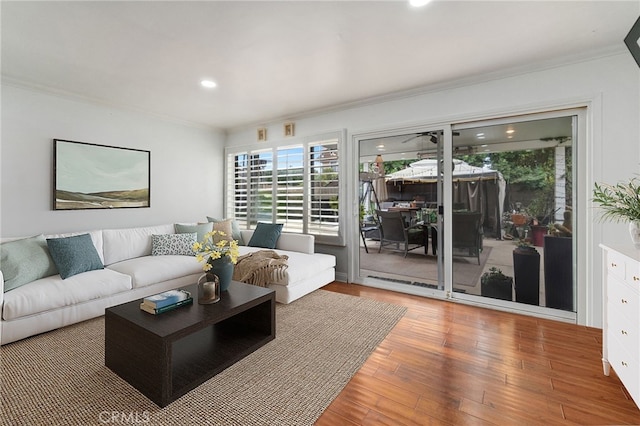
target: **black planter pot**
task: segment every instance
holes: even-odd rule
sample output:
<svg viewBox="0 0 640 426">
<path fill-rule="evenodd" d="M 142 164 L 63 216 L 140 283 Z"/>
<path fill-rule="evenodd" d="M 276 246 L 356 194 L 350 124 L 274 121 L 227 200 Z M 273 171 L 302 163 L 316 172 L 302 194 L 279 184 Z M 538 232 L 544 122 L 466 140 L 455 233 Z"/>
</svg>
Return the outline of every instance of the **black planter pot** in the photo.
<svg viewBox="0 0 640 426">
<path fill-rule="evenodd" d="M 540 272 L 540 255 L 534 247 L 517 247 L 513 252 L 513 257 L 515 284 L 516 302 L 534 305 L 539 305 L 539 294 L 540 286 L 539 282 Z"/>
<path fill-rule="evenodd" d="M 572 246 L 572 238 L 566 237 L 544 236 L 544 266 L 545 288 L 545 303 L 547 307 L 569 311 L 573 311 L 573 269 Z"/>
<path fill-rule="evenodd" d="M 509 277 L 502 278 L 494 277 L 490 277 L 481 282 L 481 296 L 486 297 L 512 301 L 513 278 Z"/>
</svg>

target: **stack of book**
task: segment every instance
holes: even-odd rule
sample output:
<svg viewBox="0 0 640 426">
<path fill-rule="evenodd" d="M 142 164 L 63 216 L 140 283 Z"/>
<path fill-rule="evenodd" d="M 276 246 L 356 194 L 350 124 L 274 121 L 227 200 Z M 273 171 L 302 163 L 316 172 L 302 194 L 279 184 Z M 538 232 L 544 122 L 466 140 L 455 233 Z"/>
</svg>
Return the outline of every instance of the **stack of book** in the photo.
<svg viewBox="0 0 640 426">
<path fill-rule="evenodd" d="M 181 290 L 170 290 L 165 292 L 144 298 L 139 307 L 144 311 L 153 314 L 158 314 L 172 310 L 182 306 L 193 304 L 193 299 L 189 291 Z"/>
</svg>

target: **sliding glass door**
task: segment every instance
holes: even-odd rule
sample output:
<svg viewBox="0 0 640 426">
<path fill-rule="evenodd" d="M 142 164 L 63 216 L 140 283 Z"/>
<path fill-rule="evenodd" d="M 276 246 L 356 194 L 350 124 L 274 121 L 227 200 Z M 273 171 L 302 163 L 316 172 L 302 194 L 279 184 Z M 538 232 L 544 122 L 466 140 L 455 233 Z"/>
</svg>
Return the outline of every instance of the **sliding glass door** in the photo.
<svg viewBox="0 0 640 426">
<path fill-rule="evenodd" d="M 565 311 L 567 318 L 575 317 L 576 303 L 574 240 L 573 230 L 575 217 L 574 183 L 577 116 L 571 113 L 556 113 L 457 125 L 454 126 L 452 150 L 454 169 L 450 191 L 452 200 L 451 212 L 452 234 L 451 240 L 453 297 L 475 300 L 479 296 L 486 303 L 506 306 L 517 304 L 517 310 L 540 311 L 551 309 Z"/>
<path fill-rule="evenodd" d="M 360 233 L 358 254 L 360 279 L 372 284 L 419 294 L 444 293 L 443 252 L 439 250 L 438 229 L 442 224 L 441 208 L 443 201 L 443 129 L 418 129 L 414 131 L 359 140 L 359 219 Z"/>
<path fill-rule="evenodd" d="M 357 249 L 356 282 L 414 294 L 462 300 L 503 309 L 533 313 L 574 321 L 578 307 L 579 260 L 584 258 L 573 230 L 581 219 L 575 206 L 586 205 L 584 198 L 577 198 L 578 164 L 585 163 L 584 152 L 579 163 L 580 143 L 585 136 L 585 109 L 573 109 L 441 126 L 437 128 L 414 128 L 369 135 L 358 140 L 359 231 Z M 394 230 L 388 226 L 395 221 L 401 225 Z"/>
</svg>

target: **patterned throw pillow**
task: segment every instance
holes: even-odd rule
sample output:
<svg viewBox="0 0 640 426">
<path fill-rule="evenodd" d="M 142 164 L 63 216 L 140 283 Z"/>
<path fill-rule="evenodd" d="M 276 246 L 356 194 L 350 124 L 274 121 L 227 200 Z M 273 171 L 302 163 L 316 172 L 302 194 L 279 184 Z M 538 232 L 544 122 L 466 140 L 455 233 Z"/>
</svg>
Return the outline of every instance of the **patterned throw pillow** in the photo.
<svg viewBox="0 0 640 426">
<path fill-rule="evenodd" d="M 179 255 L 194 256 L 193 245 L 196 241 L 197 233 L 192 233 L 170 234 L 152 235 L 152 256 L 167 255 Z"/>
</svg>

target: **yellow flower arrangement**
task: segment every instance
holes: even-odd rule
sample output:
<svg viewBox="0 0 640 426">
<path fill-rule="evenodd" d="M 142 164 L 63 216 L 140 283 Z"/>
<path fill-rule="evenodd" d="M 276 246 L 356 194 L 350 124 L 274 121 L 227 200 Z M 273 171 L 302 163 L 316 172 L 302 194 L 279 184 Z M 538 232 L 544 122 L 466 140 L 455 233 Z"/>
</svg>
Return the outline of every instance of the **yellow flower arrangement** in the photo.
<svg viewBox="0 0 640 426">
<path fill-rule="evenodd" d="M 226 239 L 227 233 L 220 231 L 214 230 L 205 234 L 203 241 L 194 243 L 193 245 L 193 249 L 196 254 L 196 259 L 200 262 L 204 262 L 203 267 L 204 272 L 209 271 L 212 267 L 211 262 L 215 260 L 220 259 L 226 256 L 235 265 L 239 256 L 238 241 Z M 214 238 L 217 236 L 222 238 Z"/>
</svg>

